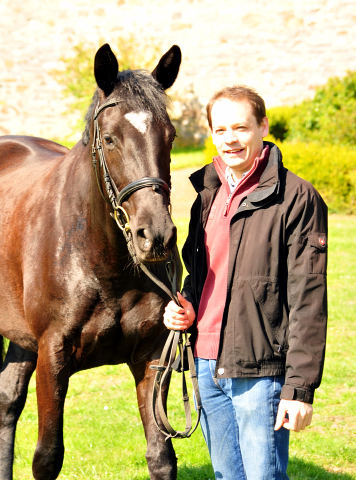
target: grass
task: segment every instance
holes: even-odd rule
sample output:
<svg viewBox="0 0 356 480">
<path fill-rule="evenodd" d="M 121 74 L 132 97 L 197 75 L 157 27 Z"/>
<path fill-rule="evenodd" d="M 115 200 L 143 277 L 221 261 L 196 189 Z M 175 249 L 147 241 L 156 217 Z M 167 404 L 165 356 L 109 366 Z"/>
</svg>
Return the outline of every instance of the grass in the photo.
<svg viewBox="0 0 356 480">
<path fill-rule="evenodd" d="M 316 393 L 313 423 L 305 432 L 291 435 L 289 473 L 291 480 L 343 480 L 356 479 L 356 355 L 354 345 L 354 327 L 356 316 L 356 217 L 331 215 L 330 220 L 329 265 L 329 321 L 327 351 L 323 381 Z M 104 480 L 148 480 L 148 472 L 144 456 L 146 445 L 137 407 L 134 382 L 126 365 L 106 366 L 74 375 L 71 379 L 65 407 L 65 460 L 59 479 Z M 18 425 L 14 474 L 16 480 L 31 479 L 31 463 L 37 437 L 37 419 L 34 378 L 30 382 L 27 404 Z M 214 478 L 205 444 L 199 429 L 191 439 L 174 441 L 179 467 L 179 480 L 206 480 Z M 180 402 L 180 387 L 176 382 L 171 389 L 169 412 L 174 426 L 182 426 L 182 412 L 178 413 Z M 176 223 L 180 232 L 179 242 L 181 246 L 187 229 L 187 218 L 176 218 Z"/>
<path fill-rule="evenodd" d="M 205 161 L 204 148 L 203 147 L 199 148 L 183 148 L 179 149 L 173 148 L 171 155 L 171 169 L 174 170 L 191 167 L 200 167 L 204 165 Z"/>
</svg>

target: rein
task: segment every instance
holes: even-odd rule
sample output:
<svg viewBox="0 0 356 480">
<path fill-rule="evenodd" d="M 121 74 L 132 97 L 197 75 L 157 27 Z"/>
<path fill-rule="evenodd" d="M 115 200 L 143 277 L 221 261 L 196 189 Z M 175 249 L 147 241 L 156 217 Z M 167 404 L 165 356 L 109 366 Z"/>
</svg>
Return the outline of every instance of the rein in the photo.
<svg viewBox="0 0 356 480">
<path fill-rule="evenodd" d="M 154 383 L 152 399 L 152 405 L 153 417 L 158 430 L 164 434 L 167 440 L 171 438 L 189 438 L 199 425 L 201 410 L 201 402 L 191 345 L 186 332 L 171 330 L 164 347 L 158 365 L 151 365 L 150 368 L 157 371 Z M 138 258 L 135 252 L 130 225 L 129 217 L 126 211 L 122 206 L 123 200 L 134 192 L 142 188 L 151 187 L 156 192 L 160 187 L 166 194 L 170 206 L 170 188 L 164 180 L 156 177 L 146 177 L 132 182 L 119 191 L 110 174 L 104 155 L 100 128 L 98 122 L 98 116 L 105 109 L 124 101 L 119 99 L 112 99 L 102 105 L 96 107 L 93 118 L 94 124 L 94 133 L 91 149 L 93 166 L 99 190 L 105 202 L 112 206 L 114 213 L 110 213 L 123 233 L 127 243 L 128 250 L 135 264 L 179 306 L 179 301 L 174 292 L 177 292 L 177 271 L 174 251 L 170 254 L 170 258 L 165 263 L 168 278 L 171 284 L 171 290 L 148 269 Z M 173 369 L 182 373 L 182 392 L 186 421 L 186 427 L 184 431 L 177 431 L 170 425 L 163 402 L 162 389 L 170 378 Z M 184 371 L 189 368 L 196 402 L 197 414 L 197 422 L 192 430 L 191 412 L 187 387 Z M 104 194 L 100 179 L 100 170 L 102 168 L 105 187 L 109 201 Z M 156 405 L 165 430 L 160 427 L 156 415 Z M 99 167 L 97 160 L 97 153 L 99 157 Z M 186 340 L 183 347 L 183 336 Z M 179 356 L 175 358 L 179 350 Z"/>
</svg>

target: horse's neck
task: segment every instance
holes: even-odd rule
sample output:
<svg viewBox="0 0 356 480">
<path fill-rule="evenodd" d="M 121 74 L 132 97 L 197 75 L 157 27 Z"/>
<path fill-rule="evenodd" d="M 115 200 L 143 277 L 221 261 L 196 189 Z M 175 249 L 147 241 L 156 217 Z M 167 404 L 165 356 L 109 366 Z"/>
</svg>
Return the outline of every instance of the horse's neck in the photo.
<svg viewBox="0 0 356 480">
<path fill-rule="evenodd" d="M 78 143 L 69 154 L 72 158 L 69 159 L 68 185 L 67 189 L 71 194 L 66 202 L 68 210 L 72 209 L 71 214 L 81 218 L 82 228 L 86 230 L 87 237 L 89 242 L 94 242 L 104 245 L 110 245 L 114 248 L 120 247 L 125 244 L 123 236 L 119 231 L 115 221 L 110 215 L 112 211 L 112 207 L 105 202 L 100 192 L 92 164 L 91 150 L 90 145 L 85 146 Z"/>
</svg>

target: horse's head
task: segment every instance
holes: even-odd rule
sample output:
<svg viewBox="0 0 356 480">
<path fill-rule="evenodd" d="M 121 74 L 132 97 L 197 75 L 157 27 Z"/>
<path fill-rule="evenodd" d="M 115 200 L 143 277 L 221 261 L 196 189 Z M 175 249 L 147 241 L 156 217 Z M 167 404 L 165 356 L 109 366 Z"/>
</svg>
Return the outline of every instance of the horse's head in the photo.
<svg viewBox="0 0 356 480">
<path fill-rule="evenodd" d="M 166 108 L 167 98 L 165 92 L 175 81 L 180 67 L 181 53 L 178 46 L 173 46 L 161 59 L 152 73 L 142 70 L 126 70 L 119 72 L 118 61 L 107 43 L 99 49 L 95 58 L 94 72 L 98 88 L 87 119 L 90 130 L 86 129 L 83 139 L 90 133 L 90 143 L 95 142 L 96 152 L 93 159 L 101 163 L 101 168 L 97 167 L 99 180 L 104 195 L 116 212 L 119 223 L 129 223 L 132 236 L 132 241 L 136 256 L 141 262 L 155 262 L 165 260 L 176 244 L 176 228 L 172 222 L 169 212 L 170 162 L 170 153 L 175 135 L 175 130 L 169 119 Z"/>
</svg>

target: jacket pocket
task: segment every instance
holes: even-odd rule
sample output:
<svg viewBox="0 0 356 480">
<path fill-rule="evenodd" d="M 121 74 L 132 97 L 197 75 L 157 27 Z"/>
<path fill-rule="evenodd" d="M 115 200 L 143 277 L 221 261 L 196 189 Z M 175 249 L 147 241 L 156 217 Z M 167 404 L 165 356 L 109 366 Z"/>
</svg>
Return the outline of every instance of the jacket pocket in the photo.
<svg viewBox="0 0 356 480">
<path fill-rule="evenodd" d="M 287 348 L 286 343 L 286 338 L 288 325 L 286 308 L 283 304 L 279 289 L 279 283 L 275 281 L 260 279 L 250 279 L 249 283 L 254 293 L 256 303 L 259 307 L 265 324 L 265 330 L 276 355 L 284 354 Z"/>
<path fill-rule="evenodd" d="M 311 249 L 310 253 L 309 262 L 309 273 L 314 274 L 326 274 L 327 256 L 327 242 L 326 235 L 322 233 L 313 233 L 308 236 L 308 241 L 307 246 Z"/>
</svg>

